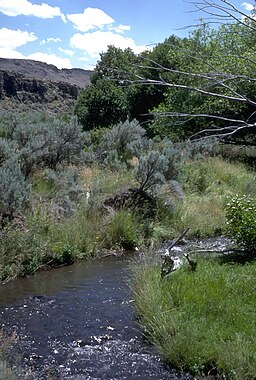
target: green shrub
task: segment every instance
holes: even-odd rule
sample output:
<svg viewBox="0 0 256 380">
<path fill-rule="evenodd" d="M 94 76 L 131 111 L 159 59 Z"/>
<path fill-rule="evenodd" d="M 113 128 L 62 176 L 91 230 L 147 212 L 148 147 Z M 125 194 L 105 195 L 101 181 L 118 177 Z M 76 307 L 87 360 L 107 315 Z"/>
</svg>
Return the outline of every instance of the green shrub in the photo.
<svg viewBox="0 0 256 380">
<path fill-rule="evenodd" d="M 234 195 L 229 201 L 226 206 L 226 213 L 227 223 L 226 221 L 227 228 L 227 232 L 231 239 L 240 247 L 245 250 L 249 252 L 255 252 L 256 246 L 256 204 L 255 199 L 249 196 L 243 195 L 244 196 Z"/>
</svg>

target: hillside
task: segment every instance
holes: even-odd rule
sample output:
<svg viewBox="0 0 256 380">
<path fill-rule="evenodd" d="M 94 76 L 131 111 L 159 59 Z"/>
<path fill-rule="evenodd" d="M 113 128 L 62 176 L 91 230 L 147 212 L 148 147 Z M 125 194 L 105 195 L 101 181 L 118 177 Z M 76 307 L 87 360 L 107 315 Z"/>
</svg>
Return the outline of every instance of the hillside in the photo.
<svg viewBox="0 0 256 380">
<path fill-rule="evenodd" d="M 72 109 L 79 93 L 81 89 L 90 84 L 90 71 L 77 68 L 71 69 L 59 69 L 52 65 L 37 61 L 20 59 L 10 59 L 0 58 L 0 111 L 7 110 L 18 107 L 26 110 L 39 108 L 48 111 L 57 112 L 61 111 L 68 112 Z"/>
</svg>

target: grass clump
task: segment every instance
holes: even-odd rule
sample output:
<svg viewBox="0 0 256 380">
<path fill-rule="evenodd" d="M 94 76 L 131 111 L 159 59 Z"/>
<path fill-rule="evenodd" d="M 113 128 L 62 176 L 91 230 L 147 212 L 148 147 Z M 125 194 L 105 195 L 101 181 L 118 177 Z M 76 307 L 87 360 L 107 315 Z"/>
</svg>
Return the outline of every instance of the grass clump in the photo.
<svg viewBox="0 0 256 380">
<path fill-rule="evenodd" d="M 146 334 L 159 349 L 165 360 L 173 365 L 181 371 L 188 371 L 194 375 L 215 375 L 221 378 L 236 380 L 253 380 L 256 376 L 256 349 L 255 344 L 256 324 L 256 313 L 255 309 L 256 295 L 255 288 L 256 264 L 236 265 L 220 265 L 217 261 L 205 260 L 199 261 L 197 272 L 189 272 L 185 267 L 161 281 L 160 274 L 160 265 L 145 259 L 142 263 L 134 265 L 132 284 L 137 312 Z"/>
</svg>

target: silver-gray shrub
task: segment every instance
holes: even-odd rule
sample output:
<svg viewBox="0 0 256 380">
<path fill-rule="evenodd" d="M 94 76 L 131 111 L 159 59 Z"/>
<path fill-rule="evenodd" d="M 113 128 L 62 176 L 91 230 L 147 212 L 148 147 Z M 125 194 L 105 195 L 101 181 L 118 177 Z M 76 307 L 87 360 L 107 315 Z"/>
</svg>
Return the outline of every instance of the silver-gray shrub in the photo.
<svg viewBox="0 0 256 380">
<path fill-rule="evenodd" d="M 57 168 L 57 170 L 47 169 L 45 172 L 45 179 L 51 184 L 52 188 L 52 201 L 50 207 L 52 212 L 58 216 L 63 216 L 72 214 L 75 208 L 75 204 L 81 199 L 84 194 L 84 190 L 79 180 L 78 170 L 74 167 L 71 167 L 63 171 L 62 168 Z"/>
<path fill-rule="evenodd" d="M 15 142 L 0 137 L 0 165 L 1 165 L 6 161 L 11 158 L 12 158 L 16 155 L 16 151 L 17 147 Z"/>
<path fill-rule="evenodd" d="M 21 210 L 25 204 L 29 196 L 30 192 L 30 185 L 26 180 L 21 170 L 20 165 L 18 161 L 14 159 L 8 159 L 1 165 L 0 170 L 0 214 L 1 222 L 5 219 L 12 219 L 14 212 Z"/>
<path fill-rule="evenodd" d="M 166 167 L 164 171 L 164 175 L 166 180 L 180 180 L 182 176 L 182 170 L 183 162 L 184 160 L 182 151 L 179 146 L 175 145 L 172 141 L 168 139 L 164 139 L 160 147 L 160 152 L 162 153 L 166 160 Z"/>
<path fill-rule="evenodd" d="M 79 161 L 82 155 L 84 142 L 84 134 L 82 131 L 75 118 L 74 118 L 67 122 L 56 117 L 35 118 L 35 117 L 30 120 L 26 120 L 23 123 L 22 119 L 14 122 L 8 132 L 8 139 L 16 143 L 17 147 L 16 151 L 19 156 L 19 160 L 21 164 L 21 169 L 26 177 L 38 166 L 48 167 L 55 169 L 59 163 L 71 163 Z"/>
<path fill-rule="evenodd" d="M 105 133 L 100 144 L 101 150 L 105 152 L 105 163 L 113 167 L 116 167 L 118 161 L 125 164 L 127 167 L 129 164 L 129 160 L 140 155 L 146 144 L 147 144 L 146 131 L 142 128 L 137 120 L 130 121 L 126 120 L 125 122 L 121 122 Z"/>
<path fill-rule="evenodd" d="M 156 191 L 157 186 L 162 184 L 166 181 L 164 173 L 167 169 L 167 165 L 168 163 L 166 157 L 160 152 L 155 150 L 151 150 L 150 152 L 146 154 L 141 156 L 139 160 L 139 164 L 135 172 L 135 176 L 140 185 L 140 189 L 146 191 L 150 190 L 151 191 Z"/>
<path fill-rule="evenodd" d="M 182 154 L 181 150 L 177 147 L 169 140 L 163 140 L 162 142 L 155 145 L 154 149 L 150 149 L 139 157 L 139 164 L 136 169 L 135 174 L 136 178 L 139 183 L 141 188 L 145 190 L 149 190 L 155 192 L 159 191 L 159 186 L 170 181 L 176 180 L 177 181 L 182 178 L 182 165 L 183 161 Z"/>
<path fill-rule="evenodd" d="M 202 157 L 209 156 L 213 157 L 214 156 L 218 155 L 220 152 L 220 145 L 218 140 L 212 137 L 208 137 L 203 139 L 197 140 L 192 140 L 194 141 L 188 140 L 186 141 L 184 147 L 184 151 L 188 159 L 201 159 Z"/>
</svg>

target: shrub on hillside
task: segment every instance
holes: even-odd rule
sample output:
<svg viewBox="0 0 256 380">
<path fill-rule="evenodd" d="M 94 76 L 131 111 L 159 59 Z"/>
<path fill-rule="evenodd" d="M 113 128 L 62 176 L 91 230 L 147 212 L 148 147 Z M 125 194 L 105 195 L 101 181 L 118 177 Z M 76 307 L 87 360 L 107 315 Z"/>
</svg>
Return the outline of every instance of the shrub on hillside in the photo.
<svg viewBox="0 0 256 380">
<path fill-rule="evenodd" d="M 28 197 L 30 190 L 30 185 L 26 181 L 24 176 L 21 171 L 19 163 L 14 160 L 10 159 L 4 162 L 0 168 L 0 179 L 1 177 L 0 186 L 0 218 L 2 221 L 6 218 L 8 219 L 12 219 L 14 212 L 19 211 L 24 205 Z"/>
</svg>

